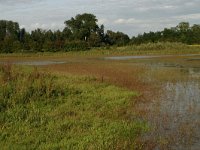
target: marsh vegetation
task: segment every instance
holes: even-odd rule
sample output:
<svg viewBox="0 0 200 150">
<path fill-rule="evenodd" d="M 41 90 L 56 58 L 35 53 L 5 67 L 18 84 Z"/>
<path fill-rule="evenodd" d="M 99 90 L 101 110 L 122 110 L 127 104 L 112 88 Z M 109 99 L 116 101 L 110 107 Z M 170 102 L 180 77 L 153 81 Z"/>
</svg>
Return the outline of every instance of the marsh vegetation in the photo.
<svg viewBox="0 0 200 150">
<path fill-rule="evenodd" d="M 139 93 L 133 91 L 127 90 L 105 83 L 99 83 L 95 77 L 90 77 L 86 76 L 82 77 L 66 75 L 54 75 L 31 68 L 4 65 L 0 67 L 0 81 L 1 85 L 0 90 L 0 108 L 1 116 L 0 118 L 1 126 L 0 144 L 2 149 L 58 149 L 62 148 L 67 149 L 133 149 L 137 147 L 136 140 L 138 136 L 148 130 L 148 126 L 145 121 L 135 120 L 132 117 L 136 115 L 132 112 L 131 107 Z"/>
<path fill-rule="evenodd" d="M 196 56 L 192 50 L 192 55 L 179 55 L 137 59 L 129 59 L 115 60 L 103 59 L 105 55 L 100 54 L 92 56 L 93 51 L 83 54 L 78 52 L 76 56 L 72 53 L 52 55 L 47 54 L 31 56 L 27 55 L 5 55 L 1 57 L 2 62 L 15 62 L 20 60 L 21 62 L 51 61 L 66 62 L 58 64 L 48 64 L 35 67 L 14 65 L 5 65 L 1 66 L 1 134 L 1 145 L 6 149 L 14 147 L 21 149 L 31 148 L 50 149 L 56 148 L 77 149 L 154 149 L 194 149 L 199 147 L 199 116 L 200 70 L 198 49 L 195 48 Z M 182 54 L 186 53 L 185 49 Z"/>
</svg>

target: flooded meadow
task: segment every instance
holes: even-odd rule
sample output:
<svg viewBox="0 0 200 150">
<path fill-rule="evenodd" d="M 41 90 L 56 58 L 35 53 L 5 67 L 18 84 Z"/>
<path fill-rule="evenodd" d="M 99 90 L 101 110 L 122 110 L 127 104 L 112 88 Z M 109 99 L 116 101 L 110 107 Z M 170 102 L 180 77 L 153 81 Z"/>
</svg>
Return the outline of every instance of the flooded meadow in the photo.
<svg viewBox="0 0 200 150">
<path fill-rule="evenodd" d="M 37 66 L 45 71 L 65 74 L 88 75 L 96 77 L 98 81 L 111 83 L 131 90 L 139 91 L 141 96 L 137 99 L 132 108 L 133 110 L 138 116 L 137 118 L 129 116 L 132 119 L 146 120 L 152 129 L 137 140 L 149 149 L 153 149 L 157 150 L 164 149 L 188 150 L 186 149 L 197 150 L 200 146 L 200 78 L 200 55 L 169 55 L 163 56 L 132 56 L 96 58 L 83 58 L 79 59 L 61 58 L 45 59 L 45 61 L 41 59 L 37 61 L 36 60 L 30 61 L 13 61 L 14 64 L 21 65 L 30 65 Z M 0 62 L 1 64 L 6 62 L 5 60 Z"/>
</svg>

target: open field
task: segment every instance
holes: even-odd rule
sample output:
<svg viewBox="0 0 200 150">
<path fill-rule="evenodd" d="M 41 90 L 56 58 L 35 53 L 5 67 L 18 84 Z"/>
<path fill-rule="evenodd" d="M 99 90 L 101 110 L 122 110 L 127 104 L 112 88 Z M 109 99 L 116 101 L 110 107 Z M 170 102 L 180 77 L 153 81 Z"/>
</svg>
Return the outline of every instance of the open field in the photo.
<svg viewBox="0 0 200 150">
<path fill-rule="evenodd" d="M 200 138 L 199 127 L 200 121 L 198 118 L 200 108 L 199 104 L 200 82 L 200 55 L 195 55 L 181 56 L 176 54 L 200 54 L 200 50 L 194 46 L 195 48 L 181 50 L 151 50 L 141 51 L 123 50 L 132 47 L 124 47 L 114 50 L 94 50 L 82 52 L 31 54 L 22 54 L 1 55 L 0 61 L 5 62 L 24 62 L 41 62 L 43 61 L 64 62 L 59 64 L 54 64 L 38 65 L 35 70 L 30 66 L 13 67 L 9 70 L 9 65 L 1 70 L 1 83 L 4 83 L 0 90 L 6 97 L 6 101 L 2 98 L 1 103 L 1 124 L 2 135 L 1 136 L 1 145 L 8 149 L 13 145 L 20 149 L 30 145 L 34 148 L 47 149 L 59 148 L 78 149 L 157 149 L 194 149 L 200 146 L 198 142 Z M 121 60 L 110 60 L 104 59 L 105 56 L 120 55 L 130 55 L 149 54 L 156 55 L 160 54 L 175 54 L 174 56 L 170 56 L 150 58 Z M 35 92 L 30 93 L 30 89 Z M 43 89 L 45 92 L 40 93 Z M 9 74 L 10 78 L 6 78 Z"/>
</svg>

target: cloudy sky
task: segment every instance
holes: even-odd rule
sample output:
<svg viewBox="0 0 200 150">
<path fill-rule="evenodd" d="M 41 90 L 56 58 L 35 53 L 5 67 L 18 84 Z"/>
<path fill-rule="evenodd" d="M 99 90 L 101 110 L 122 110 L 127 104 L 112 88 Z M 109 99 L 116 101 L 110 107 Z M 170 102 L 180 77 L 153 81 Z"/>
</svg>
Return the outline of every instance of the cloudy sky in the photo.
<svg viewBox="0 0 200 150">
<path fill-rule="evenodd" d="M 0 0 L 0 19 L 11 20 L 19 22 L 21 27 L 25 27 L 28 31 L 38 28 L 48 29 L 50 28 L 54 30 L 59 29 L 63 29 L 64 25 L 64 21 L 69 19 L 77 14 L 82 13 L 92 13 L 98 17 L 99 23 L 105 25 L 106 29 L 110 29 L 116 31 L 121 31 L 130 35 L 131 36 L 139 34 L 144 32 L 161 30 L 165 27 L 169 27 L 176 26 L 180 22 L 184 21 L 188 21 L 192 24 L 200 24 L 200 0 Z"/>
</svg>

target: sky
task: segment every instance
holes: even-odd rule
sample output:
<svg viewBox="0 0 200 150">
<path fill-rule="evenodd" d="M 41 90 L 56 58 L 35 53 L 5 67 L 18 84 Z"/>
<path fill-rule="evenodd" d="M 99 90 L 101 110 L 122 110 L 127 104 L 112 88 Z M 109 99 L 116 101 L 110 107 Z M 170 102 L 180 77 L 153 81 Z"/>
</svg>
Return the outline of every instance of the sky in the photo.
<svg viewBox="0 0 200 150">
<path fill-rule="evenodd" d="M 179 23 L 183 21 L 191 22 L 189 24 L 200 24 L 200 0 L 0 0 L 0 20 L 10 20 L 15 21 L 19 23 L 21 28 L 23 27 L 29 31 L 33 30 L 37 28 L 57 30 L 58 29 L 62 30 L 64 27 L 64 21 L 68 20 L 72 17 L 74 17 L 78 14 L 87 13 L 91 13 L 95 15 L 98 20 L 98 24 L 104 24 L 106 30 L 120 31 L 125 33 L 131 36 L 135 36 L 142 33 L 152 31 L 157 31 L 162 30 L 166 27 L 175 27 Z"/>
</svg>

